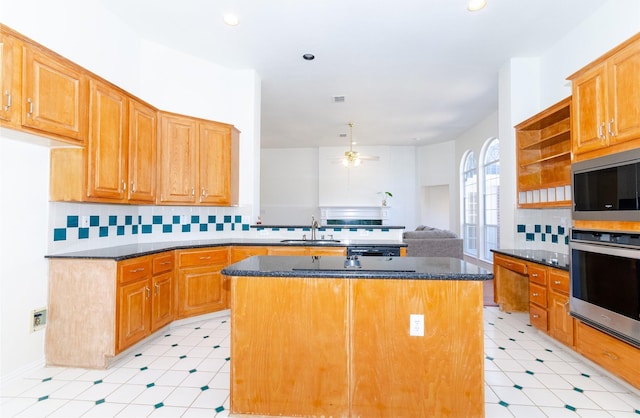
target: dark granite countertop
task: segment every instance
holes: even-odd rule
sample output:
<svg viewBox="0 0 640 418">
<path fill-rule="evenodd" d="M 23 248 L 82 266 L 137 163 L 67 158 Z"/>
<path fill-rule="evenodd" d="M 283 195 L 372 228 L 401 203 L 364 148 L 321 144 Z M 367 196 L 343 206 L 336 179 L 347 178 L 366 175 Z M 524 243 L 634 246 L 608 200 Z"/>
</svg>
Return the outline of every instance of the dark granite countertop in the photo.
<svg viewBox="0 0 640 418">
<path fill-rule="evenodd" d="M 569 271 L 569 256 L 566 254 L 543 250 L 500 249 L 493 249 L 492 252 L 501 254 L 547 266 L 549 266 L 563 270 Z"/>
<path fill-rule="evenodd" d="M 231 265 L 222 270 L 222 274 L 229 276 L 274 277 L 333 278 L 363 278 L 453 280 L 464 280 L 479 281 L 490 280 L 494 277 L 491 272 L 457 258 L 437 257 L 359 257 L 360 267 L 345 265 L 351 260 L 338 256 L 323 256 L 319 257 L 305 256 L 254 256 Z"/>
<path fill-rule="evenodd" d="M 369 240 L 342 240 L 338 242 L 330 242 L 314 243 L 310 241 L 282 242 L 281 238 L 263 239 L 250 239 L 229 238 L 225 239 L 198 240 L 132 244 L 95 249 L 46 255 L 45 258 L 67 258 L 90 259 L 111 259 L 118 261 L 178 249 L 191 249 L 224 246 L 316 246 L 329 247 L 370 246 L 390 246 L 407 247 L 406 243 L 397 241 Z"/>
</svg>

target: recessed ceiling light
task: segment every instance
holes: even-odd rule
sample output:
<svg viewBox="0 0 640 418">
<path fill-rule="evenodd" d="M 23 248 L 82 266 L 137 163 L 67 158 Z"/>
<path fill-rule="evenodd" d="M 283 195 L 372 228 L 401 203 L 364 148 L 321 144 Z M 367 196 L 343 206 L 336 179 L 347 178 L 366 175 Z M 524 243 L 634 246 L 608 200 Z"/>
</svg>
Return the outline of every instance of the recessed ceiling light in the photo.
<svg viewBox="0 0 640 418">
<path fill-rule="evenodd" d="M 226 24 L 230 26 L 235 26 L 239 24 L 239 20 L 237 16 L 237 15 L 230 13 L 223 15 L 223 19 Z"/>
<path fill-rule="evenodd" d="M 467 9 L 470 11 L 477 11 L 483 9 L 486 5 L 486 0 L 469 0 L 468 3 Z"/>
<path fill-rule="evenodd" d="M 313 54 L 309 53 L 305 53 L 302 57 L 303 57 L 303 59 L 310 61 L 315 59 L 315 56 Z"/>
</svg>

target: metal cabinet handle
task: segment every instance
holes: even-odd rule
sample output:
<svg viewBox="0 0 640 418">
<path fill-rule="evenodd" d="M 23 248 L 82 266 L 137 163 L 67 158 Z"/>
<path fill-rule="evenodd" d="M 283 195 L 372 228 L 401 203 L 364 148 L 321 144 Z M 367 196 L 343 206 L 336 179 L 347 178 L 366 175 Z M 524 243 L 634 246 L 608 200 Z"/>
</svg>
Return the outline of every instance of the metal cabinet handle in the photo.
<svg viewBox="0 0 640 418">
<path fill-rule="evenodd" d="M 539 293 L 535 292 L 531 294 L 533 295 L 531 296 L 535 297 L 539 296 Z"/>
<path fill-rule="evenodd" d="M 207 260 L 211 259 L 211 256 L 202 256 L 198 259 L 203 260 Z"/>
<path fill-rule="evenodd" d="M 612 127 L 614 123 L 614 119 L 613 118 L 608 122 L 607 127 L 607 129 L 610 136 L 615 136 L 615 134 L 612 129 Z"/>
<path fill-rule="evenodd" d="M 537 278 L 538 276 L 538 274 L 536 273 L 532 273 L 532 277 Z"/>
<path fill-rule="evenodd" d="M 150 297 L 150 290 L 148 286 L 145 286 L 145 287 L 147 294 L 147 299 L 151 298 Z"/>
<path fill-rule="evenodd" d="M 564 305 L 565 312 L 566 312 L 568 316 L 570 313 L 570 303 L 568 299 L 567 301 Z"/>
<path fill-rule="evenodd" d="M 131 273 L 135 273 L 140 272 L 145 270 L 145 268 L 143 267 L 139 267 L 141 268 L 137 268 L 129 271 Z"/>
<path fill-rule="evenodd" d="M 135 187 L 135 182 L 131 182 L 131 192 L 134 193 L 136 192 Z"/>
<path fill-rule="evenodd" d="M 538 317 L 539 319 L 539 315 L 537 314 L 533 314 L 533 318 L 537 319 Z"/>
<path fill-rule="evenodd" d="M 12 104 L 12 96 L 8 90 L 6 90 L 5 94 L 7 97 L 7 103 L 5 106 L 5 111 L 8 111 Z"/>
<path fill-rule="evenodd" d="M 155 286 L 155 295 L 157 296 L 159 295 L 159 291 L 160 289 L 159 284 L 156 283 Z"/>
<path fill-rule="evenodd" d="M 192 187 L 191 194 L 191 196 L 195 196 L 195 188 Z"/>
<path fill-rule="evenodd" d="M 124 192 L 126 192 L 127 188 L 127 186 L 126 188 L 127 184 L 125 180 L 122 180 L 123 193 Z"/>
<path fill-rule="evenodd" d="M 604 139 L 606 138 L 604 132 L 604 128 L 605 124 L 603 121 L 598 127 L 598 136 L 600 139 Z"/>
<path fill-rule="evenodd" d="M 164 265 L 168 265 L 173 263 L 170 261 L 164 261 L 166 262 L 162 262 L 159 264 Z"/>
<path fill-rule="evenodd" d="M 27 115 L 27 116 L 31 116 L 33 113 L 33 103 L 31 98 L 28 98 L 27 101 L 29 105 L 29 109 Z"/>
<path fill-rule="evenodd" d="M 614 360 L 618 360 L 619 358 L 618 356 L 613 353 L 612 353 L 608 351 L 603 351 L 603 354 L 608 357 Z"/>
<path fill-rule="evenodd" d="M 554 282 L 555 285 L 560 285 L 561 283 L 561 281 L 557 280 L 555 281 Z"/>
</svg>

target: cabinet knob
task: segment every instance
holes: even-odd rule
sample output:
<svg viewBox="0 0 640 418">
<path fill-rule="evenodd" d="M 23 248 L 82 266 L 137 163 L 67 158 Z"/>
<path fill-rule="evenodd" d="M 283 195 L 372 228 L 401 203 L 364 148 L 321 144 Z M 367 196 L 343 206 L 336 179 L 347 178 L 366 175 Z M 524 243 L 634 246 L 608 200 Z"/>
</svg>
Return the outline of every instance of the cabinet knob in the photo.
<svg viewBox="0 0 640 418">
<path fill-rule="evenodd" d="M 535 292 L 531 295 L 534 297 L 536 297 L 540 295 L 536 292 Z"/>
</svg>

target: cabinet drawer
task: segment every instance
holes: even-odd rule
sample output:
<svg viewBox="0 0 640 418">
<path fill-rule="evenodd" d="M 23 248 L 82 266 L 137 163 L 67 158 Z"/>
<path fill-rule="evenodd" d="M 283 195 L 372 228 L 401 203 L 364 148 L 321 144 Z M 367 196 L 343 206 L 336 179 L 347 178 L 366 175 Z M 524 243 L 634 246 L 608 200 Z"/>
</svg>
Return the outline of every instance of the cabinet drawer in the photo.
<svg viewBox="0 0 640 418">
<path fill-rule="evenodd" d="M 527 274 L 527 267 L 526 263 L 514 260 L 514 259 L 502 256 L 498 254 L 494 254 L 494 265 L 498 265 L 512 271 L 522 274 Z"/>
<path fill-rule="evenodd" d="M 530 306 L 530 323 L 535 327 L 543 331 L 547 332 L 548 328 L 547 312 L 546 309 L 540 307 L 532 303 Z"/>
<path fill-rule="evenodd" d="M 160 255 L 154 256 L 152 260 L 153 268 L 153 273 L 154 275 L 168 271 L 173 270 L 174 266 L 174 255 L 172 250 L 171 252 L 165 253 Z"/>
<path fill-rule="evenodd" d="M 549 287 L 553 290 L 562 293 L 569 294 L 569 273 L 561 270 L 554 269 L 550 269 L 549 276 Z"/>
<path fill-rule="evenodd" d="M 228 260 L 228 248 L 226 247 L 215 249 L 194 250 L 180 251 L 178 254 L 178 261 L 179 267 L 218 264 L 226 264 Z"/>
<path fill-rule="evenodd" d="M 546 286 L 547 280 L 547 268 L 529 265 L 528 270 L 530 281 L 537 283 L 543 286 Z"/>
<path fill-rule="evenodd" d="M 547 308 L 547 292 L 546 288 L 536 284 L 530 282 L 529 291 L 529 297 L 530 303 L 533 303 L 543 308 Z"/>
<path fill-rule="evenodd" d="M 152 272 L 151 260 L 147 257 L 142 257 L 124 261 L 118 263 L 118 282 L 119 284 L 135 281 L 149 277 Z"/>
<path fill-rule="evenodd" d="M 606 369 L 616 375 L 629 382 L 636 387 L 640 386 L 640 349 L 634 347 L 624 342 L 590 327 L 577 320 L 576 348 L 578 352 Z"/>
</svg>

